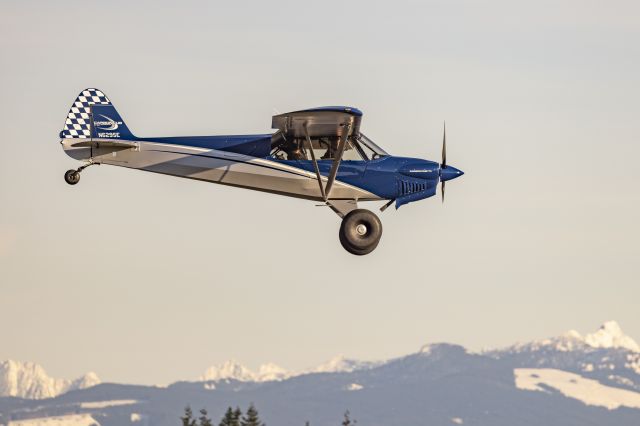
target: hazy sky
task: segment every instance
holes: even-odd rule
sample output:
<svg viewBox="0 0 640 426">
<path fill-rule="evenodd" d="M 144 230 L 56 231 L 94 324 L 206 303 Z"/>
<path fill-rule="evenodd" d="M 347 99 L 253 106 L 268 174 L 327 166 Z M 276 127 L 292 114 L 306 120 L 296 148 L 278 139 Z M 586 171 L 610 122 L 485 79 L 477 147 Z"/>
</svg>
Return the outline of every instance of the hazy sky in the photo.
<svg viewBox="0 0 640 426">
<path fill-rule="evenodd" d="M 293 370 L 313 366 L 339 353 L 355 358 L 380 359 L 412 352 L 427 342 L 449 341 L 476 349 L 558 334 L 572 327 L 585 333 L 614 318 L 630 336 L 640 339 L 640 166 L 640 4 L 636 1 L 314 1 L 163 2 L 159 1 L 2 1 L 0 13 L 0 357 L 40 362 L 52 376 L 73 377 L 94 369 L 104 381 L 159 383 L 198 377 L 208 366 L 233 357 L 253 368 L 269 360 Z M 364 110 L 362 130 L 392 154 L 439 159 L 443 119 L 447 121 L 449 162 L 467 173 L 447 186 L 447 203 L 434 198 L 382 213 L 384 232 L 379 249 L 365 258 L 349 255 L 338 243 L 339 217 L 310 202 L 109 166 L 89 168 L 75 188 L 64 183 L 63 172 L 80 165 L 63 153 L 57 136 L 74 97 L 85 87 L 98 87 L 109 96 L 134 133 L 144 137 L 269 132 L 272 113 L 323 105 L 348 104 Z"/>
</svg>

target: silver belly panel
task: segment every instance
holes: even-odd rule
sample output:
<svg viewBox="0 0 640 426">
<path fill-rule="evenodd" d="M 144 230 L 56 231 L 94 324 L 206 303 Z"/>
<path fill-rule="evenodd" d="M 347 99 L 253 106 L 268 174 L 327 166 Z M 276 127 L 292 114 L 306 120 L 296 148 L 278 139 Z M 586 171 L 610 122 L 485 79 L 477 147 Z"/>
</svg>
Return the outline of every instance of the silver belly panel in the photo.
<svg viewBox="0 0 640 426">
<path fill-rule="evenodd" d="M 138 142 L 137 148 L 93 148 L 93 160 L 97 163 L 113 165 L 222 184 L 235 186 L 313 200 L 323 200 L 315 174 L 274 161 L 223 151 L 151 142 Z M 380 200 L 378 196 L 360 188 L 336 180 L 329 199 L 368 200 Z M 326 184 L 326 176 L 322 182 Z"/>
</svg>

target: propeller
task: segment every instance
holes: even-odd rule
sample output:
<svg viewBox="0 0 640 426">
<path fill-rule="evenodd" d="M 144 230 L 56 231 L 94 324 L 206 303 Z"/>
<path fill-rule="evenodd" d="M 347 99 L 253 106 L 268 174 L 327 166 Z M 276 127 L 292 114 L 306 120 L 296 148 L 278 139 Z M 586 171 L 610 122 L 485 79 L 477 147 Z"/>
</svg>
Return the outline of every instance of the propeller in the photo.
<svg viewBox="0 0 640 426">
<path fill-rule="evenodd" d="M 442 168 L 446 168 L 446 122 L 443 122 L 443 135 L 442 154 L 442 162 L 441 166 Z"/>
<path fill-rule="evenodd" d="M 446 122 L 447 121 L 443 122 L 443 133 L 442 154 L 442 158 L 441 169 L 445 169 L 447 167 L 446 164 Z M 446 181 L 441 181 L 441 197 L 442 203 L 444 203 L 445 197 L 445 187 Z"/>
</svg>

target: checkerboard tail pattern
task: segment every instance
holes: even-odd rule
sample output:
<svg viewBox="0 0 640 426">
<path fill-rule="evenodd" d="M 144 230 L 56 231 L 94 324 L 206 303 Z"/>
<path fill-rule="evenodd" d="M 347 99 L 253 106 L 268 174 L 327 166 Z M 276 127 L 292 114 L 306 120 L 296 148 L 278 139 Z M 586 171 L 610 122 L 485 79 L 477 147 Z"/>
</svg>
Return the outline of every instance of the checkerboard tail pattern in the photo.
<svg viewBox="0 0 640 426">
<path fill-rule="evenodd" d="M 91 138 L 90 117 L 90 106 L 95 104 L 110 105 L 110 101 L 102 91 L 94 88 L 88 88 L 81 92 L 74 102 L 67 116 L 64 127 L 61 133 L 61 138 Z"/>
</svg>

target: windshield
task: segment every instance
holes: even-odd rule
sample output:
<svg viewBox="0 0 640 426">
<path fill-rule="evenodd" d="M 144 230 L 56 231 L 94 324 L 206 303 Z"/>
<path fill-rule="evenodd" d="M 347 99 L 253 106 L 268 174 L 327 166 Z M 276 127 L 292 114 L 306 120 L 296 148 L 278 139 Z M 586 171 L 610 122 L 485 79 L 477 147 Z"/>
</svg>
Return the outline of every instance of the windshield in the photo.
<svg viewBox="0 0 640 426">
<path fill-rule="evenodd" d="M 364 149 L 373 153 L 367 156 L 371 159 L 374 159 L 386 156 L 389 156 L 389 154 L 361 132 L 357 139 L 361 144 Z M 369 154 L 369 152 L 366 153 Z"/>
</svg>

